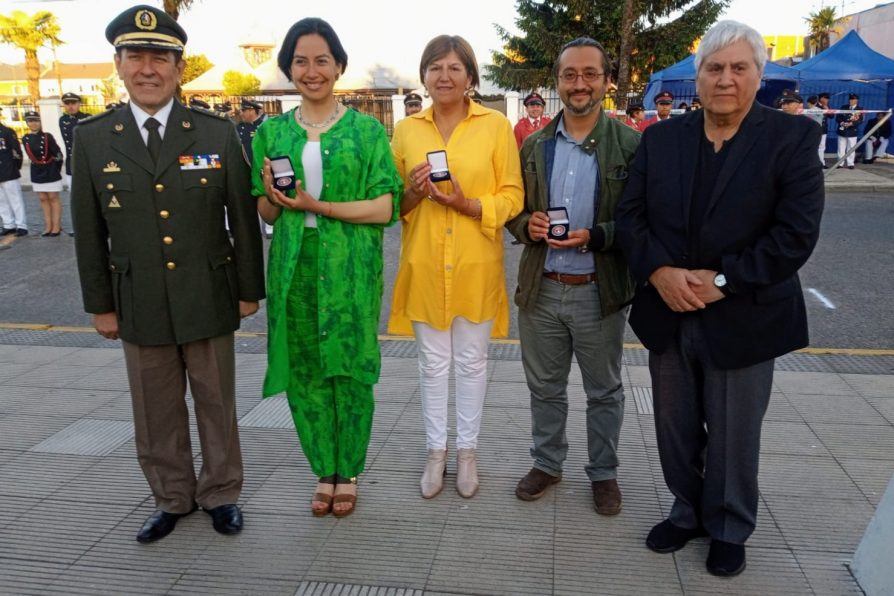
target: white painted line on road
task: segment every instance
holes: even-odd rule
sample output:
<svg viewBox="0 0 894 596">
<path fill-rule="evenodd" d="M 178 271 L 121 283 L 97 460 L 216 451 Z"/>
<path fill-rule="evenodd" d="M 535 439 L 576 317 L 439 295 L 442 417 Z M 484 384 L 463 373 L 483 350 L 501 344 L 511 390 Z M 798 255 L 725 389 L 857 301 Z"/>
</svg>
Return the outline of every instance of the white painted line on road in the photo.
<svg viewBox="0 0 894 596">
<path fill-rule="evenodd" d="M 830 301 L 821 293 L 817 290 L 813 288 L 806 289 L 819 300 L 826 308 L 831 309 L 836 309 L 836 306 Z"/>
</svg>

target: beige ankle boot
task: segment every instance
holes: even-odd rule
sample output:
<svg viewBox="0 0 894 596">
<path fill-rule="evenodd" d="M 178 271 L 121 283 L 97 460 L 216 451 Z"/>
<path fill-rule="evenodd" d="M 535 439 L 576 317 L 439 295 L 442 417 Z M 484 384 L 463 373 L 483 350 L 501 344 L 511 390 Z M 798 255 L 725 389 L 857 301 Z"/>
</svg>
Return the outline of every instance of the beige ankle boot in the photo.
<svg viewBox="0 0 894 596">
<path fill-rule="evenodd" d="M 465 498 L 473 497 L 477 493 L 479 486 L 477 470 L 476 450 L 473 448 L 461 448 L 457 450 L 457 480 L 456 485 L 458 493 Z"/>
<path fill-rule="evenodd" d="M 425 468 L 420 483 L 421 492 L 423 498 L 429 499 L 434 497 L 440 493 L 443 487 L 443 479 L 446 469 L 447 449 L 429 449 Z"/>
</svg>

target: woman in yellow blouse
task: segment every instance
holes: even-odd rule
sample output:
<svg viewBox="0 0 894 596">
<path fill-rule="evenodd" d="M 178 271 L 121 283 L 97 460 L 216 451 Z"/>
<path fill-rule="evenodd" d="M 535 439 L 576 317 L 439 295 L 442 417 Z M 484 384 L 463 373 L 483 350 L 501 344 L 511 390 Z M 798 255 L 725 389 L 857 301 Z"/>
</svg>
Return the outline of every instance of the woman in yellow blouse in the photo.
<svg viewBox="0 0 894 596">
<path fill-rule="evenodd" d="M 420 61 L 420 78 L 433 102 L 431 107 L 396 124 L 392 145 L 396 165 L 406 184 L 400 207 L 403 228 L 400 265 L 394 292 L 388 332 L 415 335 L 418 349 L 421 393 L 427 441 L 428 457 L 420 485 L 423 498 L 432 498 L 442 490 L 447 451 L 447 406 L 450 363 L 454 362 L 456 383 L 457 489 L 463 497 L 472 497 L 478 490 L 476 450 L 486 384 L 488 337 L 508 334 L 508 301 L 504 280 L 502 225 L 523 209 L 523 191 L 519 160 L 511 123 L 503 115 L 470 101 L 466 94 L 479 84 L 478 65 L 470 45 L 462 37 L 442 35 L 428 42 Z M 446 150 L 450 181 L 433 183 L 427 152 Z"/>
</svg>

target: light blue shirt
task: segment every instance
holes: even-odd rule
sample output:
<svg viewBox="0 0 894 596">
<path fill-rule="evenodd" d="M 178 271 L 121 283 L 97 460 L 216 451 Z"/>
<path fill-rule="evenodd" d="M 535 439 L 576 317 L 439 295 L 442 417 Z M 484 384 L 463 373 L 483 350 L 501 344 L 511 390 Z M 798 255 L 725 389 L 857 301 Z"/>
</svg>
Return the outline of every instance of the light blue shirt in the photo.
<svg viewBox="0 0 894 596">
<path fill-rule="evenodd" d="M 595 152 L 588 155 L 581 147 L 580 143 L 567 134 L 564 125 L 564 118 L 561 118 L 556 128 L 554 161 L 551 173 L 549 193 L 549 208 L 566 207 L 569 217 L 569 230 L 588 228 L 593 226 L 597 200 L 599 173 Z M 588 253 L 580 253 L 577 248 L 555 249 L 549 247 L 544 267 L 545 271 L 572 274 L 586 274 L 595 272 L 594 257 Z"/>
</svg>

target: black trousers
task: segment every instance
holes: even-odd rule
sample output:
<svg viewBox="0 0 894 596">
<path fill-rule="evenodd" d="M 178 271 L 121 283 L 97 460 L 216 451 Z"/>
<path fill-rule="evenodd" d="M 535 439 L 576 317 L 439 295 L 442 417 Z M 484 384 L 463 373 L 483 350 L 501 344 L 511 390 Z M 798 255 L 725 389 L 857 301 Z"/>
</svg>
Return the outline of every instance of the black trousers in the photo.
<svg viewBox="0 0 894 596">
<path fill-rule="evenodd" d="M 685 314 L 674 341 L 663 354 L 650 353 L 649 364 L 652 380 L 657 441 L 664 478 L 675 499 L 669 518 L 676 526 L 693 529 L 701 523 L 712 538 L 743 545 L 755 528 L 758 500 L 758 473 L 761 427 L 771 393 L 774 359 L 740 369 L 724 370 L 713 364 L 698 313 Z"/>
</svg>

